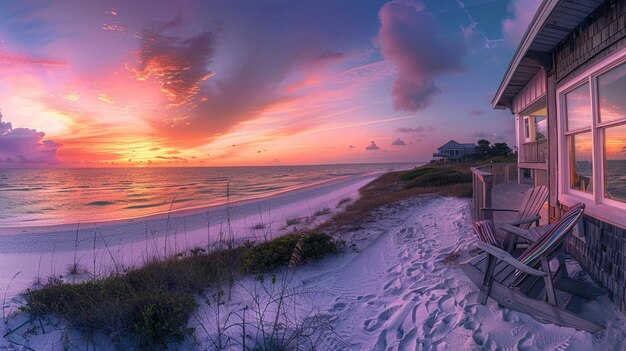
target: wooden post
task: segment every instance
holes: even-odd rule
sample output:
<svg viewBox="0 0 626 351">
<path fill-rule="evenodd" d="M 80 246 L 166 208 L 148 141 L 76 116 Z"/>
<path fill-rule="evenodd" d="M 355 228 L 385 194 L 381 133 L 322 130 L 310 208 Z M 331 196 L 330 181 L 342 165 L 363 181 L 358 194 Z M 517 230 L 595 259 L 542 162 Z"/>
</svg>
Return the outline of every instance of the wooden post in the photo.
<svg viewBox="0 0 626 351">
<path fill-rule="evenodd" d="M 488 253 L 487 260 L 487 266 L 485 271 L 481 288 L 477 299 L 478 303 L 485 305 L 490 294 L 493 281 L 493 275 L 495 268 L 497 259 L 492 255 Z"/>
<path fill-rule="evenodd" d="M 493 184 L 493 174 L 483 175 L 483 181 L 482 202 L 483 207 L 492 207 L 492 193 L 491 195 Z M 484 211 L 484 219 L 493 220 L 493 211 Z"/>
<path fill-rule="evenodd" d="M 550 271 L 549 262 L 545 256 L 541 258 L 541 262 L 542 270 L 548 274 L 544 277 L 545 287 L 546 294 L 548 302 L 553 305 L 556 305 L 556 299 L 555 292 L 552 280 L 552 276 Z"/>
</svg>

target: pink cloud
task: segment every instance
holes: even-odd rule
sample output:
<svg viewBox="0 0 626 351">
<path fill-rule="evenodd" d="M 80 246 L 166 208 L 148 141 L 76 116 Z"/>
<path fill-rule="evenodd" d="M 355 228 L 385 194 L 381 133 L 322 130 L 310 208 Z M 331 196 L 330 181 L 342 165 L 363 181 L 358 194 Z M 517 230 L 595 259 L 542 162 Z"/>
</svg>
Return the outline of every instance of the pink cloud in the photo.
<svg viewBox="0 0 626 351">
<path fill-rule="evenodd" d="M 57 163 L 56 154 L 61 145 L 51 140 L 44 140 L 45 133 L 37 131 L 33 129 L 21 128 L 17 128 L 13 129 L 11 123 L 7 122 L 2 122 L 2 116 L 0 113 L 0 163 L 27 163 L 50 164 Z"/>
<path fill-rule="evenodd" d="M 509 12 L 511 17 L 507 18 L 502 21 L 502 31 L 504 36 L 504 40 L 507 45 L 514 48 L 518 46 L 542 0 L 512 0 L 509 6 Z"/>
<path fill-rule="evenodd" d="M 464 66 L 461 59 L 465 51 L 464 41 L 460 38 L 443 38 L 439 25 L 433 16 L 424 11 L 424 7 L 420 2 L 404 1 L 393 1 L 384 5 L 379 12 L 381 26 L 378 36 L 378 42 L 385 58 L 390 60 L 397 66 L 397 76 L 393 84 L 392 92 L 395 110 L 414 111 L 425 108 L 431 103 L 432 97 L 440 91 L 433 81 L 443 74 L 463 70 Z"/>
<path fill-rule="evenodd" d="M 64 65 L 65 61 L 48 58 L 40 57 L 35 57 L 23 55 L 18 55 L 0 52 L 0 67 L 4 65 L 12 65 L 10 66 L 19 65 Z"/>
</svg>

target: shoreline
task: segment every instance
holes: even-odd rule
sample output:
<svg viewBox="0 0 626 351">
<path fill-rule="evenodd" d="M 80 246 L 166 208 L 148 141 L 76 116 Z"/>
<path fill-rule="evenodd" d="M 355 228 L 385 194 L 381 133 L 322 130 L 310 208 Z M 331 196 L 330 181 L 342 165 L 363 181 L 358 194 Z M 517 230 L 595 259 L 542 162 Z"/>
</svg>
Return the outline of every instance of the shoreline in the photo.
<svg viewBox="0 0 626 351">
<path fill-rule="evenodd" d="M 231 202 L 221 202 L 208 205 L 202 205 L 157 212 L 151 214 L 134 217 L 117 218 L 108 220 L 81 222 L 72 222 L 56 224 L 29 225 L 19 226 L 0 226 L 0 236 L 9 235 L 15 235 L 39 233 L 42 234 L 64 231 L 62 232 L 76 231 L 77 227 L 81 230 L 99 228 L 133 222 L 163 219 L 168 217 L 175 218 L 181 218 L 198 214 L 199 213 L 204 213 L 209 210 L 216 210 L 224 208 L 228 206 L 238 206 L 271 199 L 285 194 L 319 186 L 330 185 L 334 183 L 357 178 L 374 178 L 387 172 L 382 171 L 355 175 L 349 175 L 285 189 Z"/>
<path fill-rule="evenodd" d="M 90 226 L 81 224 L 80 229 L 76 231 L 76 224 L 58 226 L 38 227 L 29 232 L 21 228 L 0 234 L 0 287 L 4 287 L 8 302 L 39 280 L 45 282 L 47 277 L 66 276 L 68 267 L 76 262 L 86 271 L 103 276 L 116 267 L 137 267 L 153 258 L 166 257 L 196 247 L 206 247 L 229 235 L 238 240 L 260 240 L 279 236 L 307 226 L 311 227 L 340 210 L 336 205 L 340 200 L 349 197 L 355 199 L 360 188 L 376 178 L 377 173 L 340 178 L 265 197 L 237 202 L 230 206 L 222 205 L 180 212 L 168 219 L 166 215 L 142 219 L 100 223 Z M 302 218 L 302 225 L 287 226 L 286 221 L 291 218 Z M 325 208 L 331 209 L 331 213 L 320 216 L 314 216 L 315 211 Z M 252 229 L 257 223 L 263 223 L 265 228 L 261 230 Z"/>
</svg>

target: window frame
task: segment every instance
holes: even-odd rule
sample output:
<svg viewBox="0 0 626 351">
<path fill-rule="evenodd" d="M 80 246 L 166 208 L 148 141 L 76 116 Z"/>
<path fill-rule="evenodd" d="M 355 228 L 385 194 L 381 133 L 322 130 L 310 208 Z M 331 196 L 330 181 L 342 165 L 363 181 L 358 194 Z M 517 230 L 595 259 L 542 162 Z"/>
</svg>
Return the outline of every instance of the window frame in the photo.
<svg viewBox="0 0 626 351">
<path fill-rule="evenodd" d="M 626 228 L 626 217 L 624 213 L 626 209 L 626 203 L 605 197 L 605 159 L 604 130 L 611 127 L 626 124 L 626 116 L 622 118 L 600 123 L 600 115 L 598 99 L 598 77 L 612 69 L 626 63 L 626 48 L 617 53 L 595 64 L 556 90 L 557 110 L 557 148 L 559 157 L 558 166 L 558 198 L 561 203 L 571 206 L 579 202 L 585 203 L 587 212 L 605 221 Z M 592 145 L 592 184 L 593 190 L 592 194 L 570 188 L 570 162 L 571 154 L 569 136 L 591 131 Z M 591 126 L 567 131 L 567 112 L 565 95 L 588 82 L 589 84 L 591 103 Z"/>
</svg>

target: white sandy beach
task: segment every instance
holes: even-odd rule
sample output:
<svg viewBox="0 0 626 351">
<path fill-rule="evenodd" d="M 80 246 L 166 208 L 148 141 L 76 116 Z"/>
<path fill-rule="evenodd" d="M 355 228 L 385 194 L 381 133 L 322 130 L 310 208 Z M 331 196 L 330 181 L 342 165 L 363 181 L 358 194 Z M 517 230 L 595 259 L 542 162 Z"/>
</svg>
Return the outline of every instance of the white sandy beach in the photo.
<svg viewBox="0 0 626 351">
<path fill-rule="evenodd" d="M 457 265 L 470 258 L 476 240 L 470 228 L 469 200 L 434 196 L 424 196 L 376 210 L 374 221 L 364 223 L 362 229 L 337 234 L 347 242 L 348 249 L 345 253 L 290 271 L 279 272 L 277 280 L 297 292 L 293 317 L 300 325 L 314 322 L 327 328 L 319 331 L 319 350 L 618 350 L 624 350 L 626 338 L 626 320 L 604 296 L 590 304 L 589 312 L 603 317 L 608 323 L 607 329 L 594 335 L 575 329 L 540 323 L 527 315 L 501 308 L 492 300 L 485 306 L 476 303 L 477 290 Z M 309 213 L 320 206 L 334 208 L 338 200 L 347 196 L 354 196 L 356 189 L 370 179 L 364 177 L 312 189 L 315 196 L 307 199 L 293 195 L 301 201 L 299 206 L 287 201 L 278 206 L 272 205 L 272 224 L 284 223 L 284 218 Z M 46 332 L 23 338 L 21 332 L 12 333 L 9 339 L 36 349 L 92 349 L 75 333 L 68 333 L 61 322 L 57 327 L 47 326 Z M 217 325 L 227 325 L 224 312 L 221 319 L 216 319 L 213 307 L 202 304 L 188 325 L 196 330 L 195 340 L 190 338 L 181 345 L 183 349 L 213 350 L 215 346 Z M 251 292 L 259 283 L 252 277 L 234 285 L 231 299 L 221 308 L 231 312 L 256 303 Z M 73 237 L 70 233 L 69 242 L 56 251 L 52 271 L 60 272 L 73 259 Z M 137 243 L 122 244 L 137 251 L 116 248 L 112 250 L 129 262 L 141 262 L 141 248 L 151 246 L 138 239 Z M 2 262 L 17 259 L 23 264 L 37 262 L 42 251 L 24 248 L 21 254 L 2 253 Z M 258 222 L 258 203 L 237 207 L 243 209 L 250 205 L 248 216 L 237 217 L 235 228 L 248 228 Z M 31 284 L 34 273 L 31 269 L 10 285 L 9 297 Z M 179 238 L 179 249 L 185 245 L 206 244 L 206 234 L 189 229 L 185 241 Z M 17 327 L 25 318 L 18 315 L 0 328 L 7 330 Z M 3 263 L 2 273 L 4 282 L 19 268 L 15 263 L 9 270 Z M 115 347 L 102 337 L 97 339 L 99 348 L 110 349 Z M 0 341 L 0 348 L 19 347 L 6 340 Z M 238 328 L 231 328 L 232 338 L 237 338 Z M 2 236 L 1 240 L 16 239 L 12 236 Z M 459 258 L 449 255 L 459 251 Z M 42 264 L 46 272 L 51 266 Z M 312 210 L 302 205 L 303 200 Z M 88 254 L 81 251 L 80 258 Z"/>
</svg>

